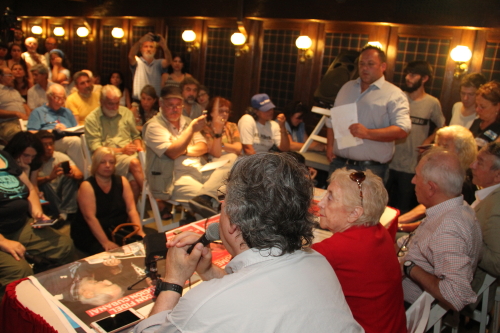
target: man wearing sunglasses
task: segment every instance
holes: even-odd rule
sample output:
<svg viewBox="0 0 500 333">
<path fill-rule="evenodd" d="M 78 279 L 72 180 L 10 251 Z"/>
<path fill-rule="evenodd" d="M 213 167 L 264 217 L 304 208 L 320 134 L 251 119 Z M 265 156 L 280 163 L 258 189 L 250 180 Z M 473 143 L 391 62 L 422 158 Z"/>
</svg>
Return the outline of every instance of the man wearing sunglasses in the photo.
<svg viewBox="0 0 500 333">
<path fill-rule="evenodd" d="M 477 297 L 470 284 L 479 259 L 482 241 L 481 229 L 475 217 L 474 211 L 463 199 L 461 193 L 464 174 L 457 155 L 434 147 L 424 155 L 417 166 L 415 175 L 412 182 L 415 186 L 417 200 L 426 207 L 426 217 L 412 234 L 402 237 L 398 241 L 398 255 L 404 275 L 403 280 L 404 302 L 414 303 L 423 291 L 430 293 L 433 297 L 453 310 L 460 311 L 465 305 L 475 302 Z"/>
</svg>

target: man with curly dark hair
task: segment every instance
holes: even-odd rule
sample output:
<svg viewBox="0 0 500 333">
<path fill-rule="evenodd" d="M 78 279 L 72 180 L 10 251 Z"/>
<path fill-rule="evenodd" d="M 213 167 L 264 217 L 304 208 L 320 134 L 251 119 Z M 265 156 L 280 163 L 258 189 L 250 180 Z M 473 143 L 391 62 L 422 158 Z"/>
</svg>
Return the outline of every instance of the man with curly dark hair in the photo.
<svg viewBox="0 0 500 333">
<path fill-rule="evenodd" d="M 347 305 L 337 278 L 326 259 L 308 247 L 312 241 L 313 219 L 308 209 L 312 199 L 313 187 L 305 167 L 297 163 L 293 157 L 285 154 L 262 153 L 243 158 L 235 163 L 226 181 L 226 198 L 222 205 L 219 228 L 221 240 L 233 258 L 224 270 L 212 264 L 211 251 L 198 243 L 189 255 L 186 249 L 197 240 L 200 235 L 184 232 L 168 242 L 167 268 L 164 280 L 160 285 L 159 294 L 150 316 L 136 327 L 135 332 L 232 332 L 241 331 L 264 332 L 364 332 L 355 321 Z M 180 299 L 183 284 L 195 270 L 205 281 Z"/>
</svg>

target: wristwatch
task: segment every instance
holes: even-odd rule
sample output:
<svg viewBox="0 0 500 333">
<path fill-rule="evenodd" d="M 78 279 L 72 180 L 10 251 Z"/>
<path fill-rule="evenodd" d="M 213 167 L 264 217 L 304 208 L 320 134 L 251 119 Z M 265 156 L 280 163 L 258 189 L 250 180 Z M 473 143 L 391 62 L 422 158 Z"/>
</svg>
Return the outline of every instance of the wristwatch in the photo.
<svg viewBox="0 0 500 333">
<path fill-rule="evenodd" d="M 410 275 L 410 273 L 413 267 L 417 265 L 413 262 L 408 260 L 409 261 L 405 261 L 403 265 L 404 274 L 409 278 L 411 278 Z"/>
<path fill-rule="evenodd" d="M 221 138 L 222 137 L 222 133 L 220 134 L 215 133 L 214 136 L 216 138 Z"/>
<path fill-rule="evenodd" d="M 166 282 L 159 280 L 156 285 L 154 296 L 157 297 L 163 291 L 173 291 L 177 292 L 182 296 L 183 291 L 183 287 L 179 285 L 171 283 Z"/>
</svg>

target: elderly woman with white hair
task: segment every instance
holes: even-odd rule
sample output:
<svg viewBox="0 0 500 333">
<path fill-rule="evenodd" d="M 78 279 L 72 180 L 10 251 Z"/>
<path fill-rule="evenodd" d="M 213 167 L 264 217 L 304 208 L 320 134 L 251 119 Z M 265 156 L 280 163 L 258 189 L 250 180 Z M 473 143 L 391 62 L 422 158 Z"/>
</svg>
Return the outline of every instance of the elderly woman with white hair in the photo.
<svg viewBox="0 0 500 333">
<path fill-rule="evenodd" d="M 82 183 L 78 192 L 78 204 L 79 208 L 76 220 L 71 227 L 71 236 L 77 248 L 89 254 L 93 254 L 113 249 L 120 246 L 111 240 L 111 230 L 119 224 L 130 222 L 136 224 L 139 228 L 138 236 L 145 236 L 135 204 L 131 186 L 125 177 L 114 174 L 116 162 L 115 152 L 112 148 L 100 147 L 94 153 L 92 157 L 91 174 L 92 176 Z"/>
<path fill-rule="evenodd" d="M 471 131 L 461 125 L 445 126 L 436 132 L 435 145 L 443 148 L 448 151 L 455 153 L 459 158 L 461 166 L 466 172 L 466 177 L 463 185 L 462 192 L 465 201 L 471 204 L 475 199 L 476 186 L 472 182 L 472 175 L 469 167 L 476 158 L 477 154 L 477 144 Z M 413 231 L 419 224 L 419 222 L 411 223 L 422 219 L 425 215 L 425 207 L 421 204 L 410 211 L 400 216 L 398 222 L 400 231 L 409 232 Z"/>
<path fill-rule="evenodd" d="M 312 248 L 325 256 L 332 266 L 337 275 L 348 304 L 355 319 L 367 333 L 398 332 L 406 332 L 406 323 L 400 266 L 394 252 L 393 241 L 388 232 L 379 222 L 388 201 L 388 195 L 381 179 L 370 171 L 356 171 L 343 168 L 335 171 L 331 176 L 327 193 L 319 204 L 320 212 L 320 226 L 333 232 L 333 236 L 313 245 Z"/>
</svg>

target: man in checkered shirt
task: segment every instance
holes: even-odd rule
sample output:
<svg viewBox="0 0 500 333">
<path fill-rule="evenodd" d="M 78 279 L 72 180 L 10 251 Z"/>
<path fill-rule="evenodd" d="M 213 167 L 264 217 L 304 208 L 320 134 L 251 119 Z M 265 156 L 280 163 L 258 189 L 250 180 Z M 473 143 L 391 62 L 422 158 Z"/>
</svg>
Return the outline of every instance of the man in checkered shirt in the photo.
<svg viewBox="0 0 500 333">
<path fill-rule="evenodd" d="M 398 254 L 404 274 L 403 281 L 404 298 L 405 302 L 412 303 L 419 297 L 422 292 L 426 291 L 443 304 L 452 309 L 459 311 L 466 305 L 476 301 L 477 296 L 470 286 L 480 256 L 482 240 L 481 230 L 473 209 L 464 201 L 461 192 L 464 174 L 458 158 L 455 154 L 438 149 L 431 149 L 421 160 L 417 166 L 413 181 L 418 201 L 426 207 L 426 217 L 413 233 L 398 240 L 399 249 Z"/>
</svg>

